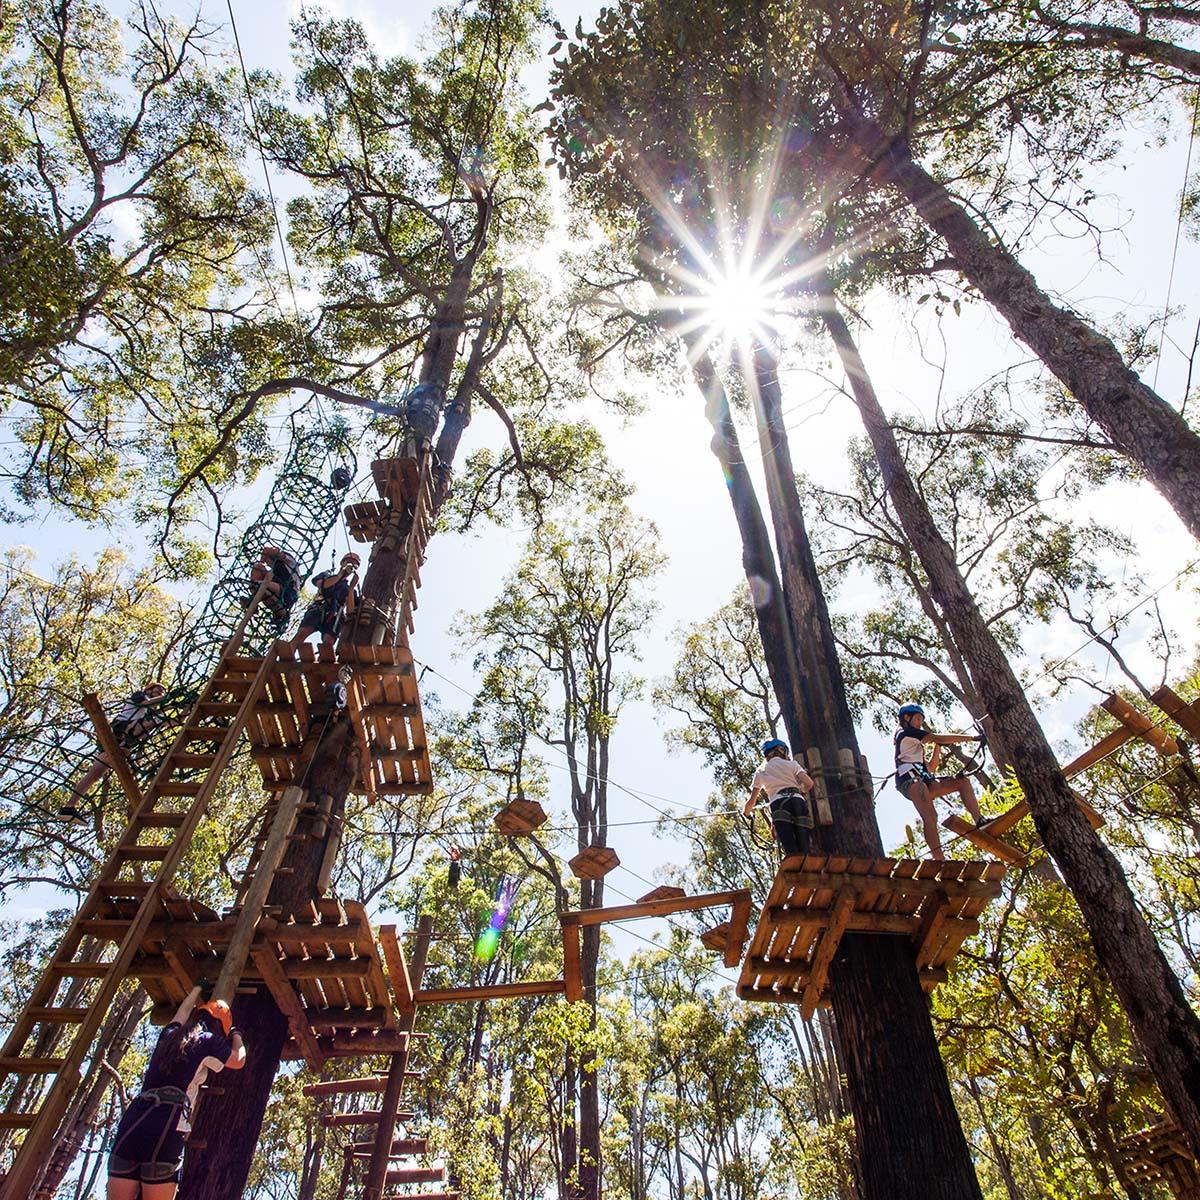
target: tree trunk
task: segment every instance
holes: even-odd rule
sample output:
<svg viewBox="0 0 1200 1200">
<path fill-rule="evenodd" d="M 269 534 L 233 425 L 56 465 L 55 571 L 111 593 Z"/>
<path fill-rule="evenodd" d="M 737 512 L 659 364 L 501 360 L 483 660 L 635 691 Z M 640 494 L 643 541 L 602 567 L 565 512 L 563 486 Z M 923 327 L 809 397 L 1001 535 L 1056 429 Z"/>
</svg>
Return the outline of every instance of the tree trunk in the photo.
<svg viewBox="0 0 1200 1200">
<path fill-rule="evenodd" d="M 579 1179 L 578 1194 L 581 1200 L 601 1200 L 601 1136 L 599 1083 L 596 1068 L 581 1067 L 579 1077 Z M 596 984 L 602 929 L 598 926 L 587 926 L 582 929 L 581 948 L 581 978 L 586 998 L 591 1010 L 590 1029 L 594 1032 L 597 1026 L 597 995 Z M 603 881 L 596 881 L 596 894 L 590 897 L 589 907 L 598 907 L 602 901 L 597 898 Z"/>
<path fill-rule="evenodd" d="M 977 1081 L 974 1077 L 968 1076 L 964 1081 L 964 1087 L 975 1103 L 981 1123 L 992 1151 L 993 1157 L 1010 1200 L 1026 1200 L 1017 1183 L 1009 1154 L 1002 1141 L 998 1136 L 983 1102 L 982 1093 Z"/>
<path fill-rule="evenodd" d="M 1070 312 L 1054 304 L 1031 275 L 1003 246 L 993 242 L 943 185 L 916 163 L 905 145 L 894 142 L 888 153 L 885 178 L 899 189 L 919 214 L 945 241 L 959 269 L 1008 322 L 1015 336 L 1025 342 L 1078 400 L 1090 418 L 1103 429 L 1119 452 L 1133 462 L 1163 495 L 1195 538 L 1200 538 L 1200 439 L 1184 419 L 1130 369 L 1111 340 Z"/>
<path fill-rule="evenodd" d="M 849 331 L 826 282 L 822 316 L 841 357 L 890 496 L 907 537 L 920 556 L 937 603 L 947 617 L 991 715 L 1012 753 L 1014 770 L 1030 808 L 1037 831 L 1077 901 L 1100 962 L 1112 982 L 1140 1048 L 1156 1078 L 1170 1112 L 1181 1127 L 1194 1155 L 1200 1158 L 1200 1021 L 1189 1005 L 1178 980 L 1139 909 L 1120 864 L 1095 833 L 1077 805 L 1056 758 L 1009 663 L 986 624 L 944 538 L 916 490 Z"/>
<path fill-rule="evenodd" d="M 242 1195 L 288 1032 L 287 1022 L 263 985 L 253 995 L 236 997 L 233 1003 L 234 1020 L 245 1036 L 248 1062 L 239 1073 L 222 1076 L 223 1096 L 213 1097 L 201 1108 L 191 1141 L 203 1149 L 189 1151 L 178 1200 L 238 1200 Z M 326 726 L 308 772 L 307 788 L 312 799 L 330 797 L 328 821 L 316 823 L 310 834 L 291 843 L 267 900 L 287 912 L 303 910 L 318 893 L 317 883 L 328 839 L 338 833 L 350 790 L 370 764 L 362 761 L 358 743 L 347 715 L 337 715 Z M 475 249 L 455 265 L 449 286 L 433 320 L 422 366 L 421 379 L 447 389 L 462 333 L 472 274 L 490 219 L 490 204 L 479 204 Z M 391 632 L 404 573 L 404 521 L 374 543 L 361 591 L 368 620 L 354 621 L 345 637 L 354 644 L 380 644 Z M 457 431 L 450 442 L 451 455 L 470 415 L 468 409 L 457 413 Z M 451 464 L 449 458 L 440 467 L 448 480 Z"/>
<path fill-rule="evenodd" d="M 830 989 L 850 1103 L 855 1122 L 865 1200 L 980 1200 L 981 1194 L 917 974 L 911 945 L 903 938 L 848 934 L 842 940 L 830 970 Z M 813 707 L 807 723 L 813 739 L 806 745 L 819 749 L 835 823 L 817 830 L 822 848 L 830 853 L 881 858 L 883 851 L 870 788 L 865 786 L 857 769 L 860 756 L 827 607 L 806 529 L 785 429 L 775 360 L 761 350 L 755 353 L 754 378 L 748 381 L 755 395 L 762 452 L 787 604 Z M 853 767 L 846 773 L 836 773 L 848 750 Z M 764 646 L 768 659 L 783 648 Z"/>
</svg>

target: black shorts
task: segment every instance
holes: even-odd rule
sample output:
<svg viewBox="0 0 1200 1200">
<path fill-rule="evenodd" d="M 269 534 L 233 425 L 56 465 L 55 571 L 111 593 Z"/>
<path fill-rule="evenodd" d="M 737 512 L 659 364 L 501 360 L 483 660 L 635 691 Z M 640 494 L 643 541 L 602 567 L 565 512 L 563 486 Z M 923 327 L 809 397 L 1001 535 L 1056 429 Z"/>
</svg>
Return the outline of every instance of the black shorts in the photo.
<svg viewBox="0 0 1200 1200">
<path fill-rule="evenodd" d="M 157 1105 L 139 1098 L 134 1100 L 127 1108 L 118 1127 L 108 1161 L 107 1174 L 112 1178 L 136 1180 L 145 1183 L 177 1183 L 184 1154 L 184 1137 L 177 1127 L 181 1108 L 167 1104 Z"/>
<path fill-rule="evenodd" d="M 319 632 L 323 635 L 334 636 L 340 623 L 340 613 L 327 609 L 323 604 L 313 603 L 305 610 L 300 623 L 301 627 L 311 629 Z"/>
<path fill-rule="evenodd" d="M 909 770 L 902 774 L 896 774 L 896 787 L 907 799 L 913 783 L 919 781 L 928 784 L 935 782 L 935 778 L 925 766 L 918 764 L 911 764 Z"/>
</svg>

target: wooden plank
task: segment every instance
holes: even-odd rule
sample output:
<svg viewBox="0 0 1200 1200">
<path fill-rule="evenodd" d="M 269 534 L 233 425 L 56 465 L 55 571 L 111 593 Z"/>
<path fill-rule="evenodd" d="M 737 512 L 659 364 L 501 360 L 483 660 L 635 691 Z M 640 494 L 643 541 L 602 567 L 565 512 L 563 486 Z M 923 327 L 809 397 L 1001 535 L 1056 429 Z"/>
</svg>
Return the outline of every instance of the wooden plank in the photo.
<svg viewBox="0 0 1200 1200">
<path fill-rule="evenodd" d="M 299 1047 L 310 1070 L 319 1070 L 323 1061 L 323 1056 L 308 1021 L 306 1014 L 284 972 L 282 965 L 270 949 L 263 947 L 252 950 L 252 957 L 267 987 L 280 1010 L 286 1017 L 291 1035 Z"/>
<path fill-rule="evenodd" d="M 847 921 L 846 932 L 861 933 L 873 933 L 906 936 L 917 934 L 921 918 L 912 914 L 887 913 L 855 910 L 850 913 Z M 780 928 L 798 930 L 805 926 L 816 927 L 827 922 L 830 910 L 822 910 L 817 913 L 805 910 L 794 913 L 785 909 L 777 921 Z M 979 922 L 975 917 L 950 916 L 953 921 L 962 923 L 968 936 L 978 932 Z M 752 955 L 747 959 L 747 963 L 788 961 L 790 959 L 779 957 L 767 959 Z"/>
<path fill-rule="evenodd" d="M 915 953 L 915 959 L 918 970 L 934 964 L 939 944 L 944 937 L 946 923 L 949 916 L 949 902 L 947 897 L 941 895 L 932 898 L 916 932 L 917 947 Z"/>
<path fill-rule="evenodd" d="M 967 819 L 957 814 L 952 814 L 943 820 L 943 826 L 969 841 L 973 844 L 1010 864 L 1021 866 L 1027 861 L 1028 855 L 1005 842 L 987 829 L 977 827 Z"/>
<path fill-rule="evenodd" d="M 831 879 L 832 872 L 828 874 L 809 871 L 784 871 L 780 873 L 801 886 L 840 890 L 847 889 L 861 893 L 867 893 L 879 890 L 901 893 L 907 895 L 933 894 L 946 885 L 935 879 L 866 876 L 862 877 L 836 877 Z M 1001 886 L 999 880 L 980 880 L 949 885 L 954 892 L 961 895 L 995 897 L 1000 894 Z M 908 860 L 915 865 L 918 860 Z"/>
<path fill-rule="evenodd" d="M 459 988 L 419 989 L 414 997 L 416 1005 L 477 1002 L 484 1000 L 562 994 L 565 990 L 564 980 L 528 981 Z"/>
<path fill-rule="evenodd" d="M 302 1095 L 311 1098 L 318 1098 L 332 1095 L 374 1093 L 382 1092 L 386 1083 L 386 1076 L 373 1076 L 361 1078 L 319 1081 L 302 1087 Z"/>
<path fill-rule="evenodd" d="M 379 928 L 379 940 L 383 949 L 393 996 L 398 1010 L 405 1011 L 412 1009 L 414 1005 L 414 990 L 402 947 L 399 942 L 398 931 L 396 925 L 386 925 Z"/>
<path fill-rule="evenodd" d="M 1127 726 L 1123 727 L 1111 733 L 1062 768 L 1064 775 L 1069 778 L 1086 770 L 1114 753 L 1134 736 L 1134 730 Z"/>
<path fill-rule="evenodd" d="M 368 960 L 360 959 L 313 958 L 309 959 L 284 959 L 281 964 L 287 979 L 294 980 L 316 981 L 321 980 L 335 980 L 339 978 L 362 978 L 370 974 L 371 964 Z"/>
<path fill-rule="evenodd" d="M 844 888 L 839 893 L 832 911 L 830 922 L 824 931 L 812 962 L 810 978 L 804 992 L 801 1012 L 803 1020 L 810 1020 L 827 983 L 828 971 L 839 944 L 855 902 L 855 892 L 849 888 Z"/>
<path fill-rule="evenodd" d="M 129 812 L 133 813 L 142 807 L 143 797 L 136 780 L 129 767 L 128 761 L 118 742 L 96 693 L 86 693 L 82 698 L 82 704 L 92 722 L 104 753 L 126 796 Z"/>
<path fill-rule="evenodd" d="M 587 926 L 627 920 L 665 916 L 679 912 L 694 911 L 734 903 L 741 897 L 749 898 L 750 892 L 743 890 L 719 892 L 669 898 L 625 905 L 564 912 L 559 916 L 563 925 Z"/>
<path fill-rule="evenodd" d="M 1113 693 L 1102 702 L 1101 706 L 1125 726 L 1135 731 L 1138 736 L 1152 746 L 1161 756 L 1172 756 L 1180 753 L 1176 740 L 1137 710 L 1123 696 Z"/>
<path fill-rule="evenodd" d="M 1200 714 L 1189 703 L 1185 701 L 1169 686 L 1163 685 L 1154 691 L 1151 697 L 1155 704 L 1193 738 L 1200 740 Z"/>
<path fill-rule="evenodd" d="M 563 924 L 562 929 L 564 956 L 564 992 L 568 1002 L 583 1001 L 585 996 L 581 975 L 581 930 L 579 926 Z"/>
<path fill-rule="evenodd" d="M 750 891 L 747 890 L 733 901 L 730 920 L 730 928 L 725 950 L 724 963 L 726 967 L 736 967 L 741 959 L 747 938 L 748 923 L 751 911 L 752 897 Z"/>
</svg>

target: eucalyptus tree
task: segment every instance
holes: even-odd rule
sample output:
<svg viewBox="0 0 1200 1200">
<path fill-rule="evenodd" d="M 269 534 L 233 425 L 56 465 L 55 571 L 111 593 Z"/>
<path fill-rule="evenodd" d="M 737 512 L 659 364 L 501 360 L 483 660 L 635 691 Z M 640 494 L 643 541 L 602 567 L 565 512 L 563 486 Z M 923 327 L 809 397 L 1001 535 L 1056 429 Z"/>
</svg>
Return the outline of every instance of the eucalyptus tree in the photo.
<svg viewBox="0 0 1200 1200">
<path fill-rule="evenodd" d="M 498 380 L 505 379 L 509 392 L 542 404 L 556 381 L 538 368 L 502 370 L 499 363 L 510 337 L 523 326 L 519 306 L 506 290 L 503 255 L 514 249 L 522 233 L 536 230 L 541 183 L 528 111 L 511 75 L 527 60 L 538 14 L 533 5 L 495 3 L 480 9 L 460 7 L 437 13 L 424 59 L 380 59 L 355 22 L 302 17 L 294 29 L 299 95 L 294 109 L 277 100 L 260 108 L 268 154 L 313 187 L 292 205 L 297 260 L 313 269 L 323 297 L 307 351 L 313 375 L 268 375 L 245 397 L 248 409 L 268 396 L 307 386 L 335 399 L 376 405 L 374 388 L 391 390 L 409 374 L 420 383 L 420 410 L 391 406 L 394 416 L 414 415 L 410 436 L 433 446 L 436 520 L 449 492 L 454 459 L 477 397 L 490 404 Z M 196 1129 L 210 1147 L 189 1169 L 180 1195 L 211 1199 L 241 1195 L 287 1032 L 287 1023 L 264 988 L 235 1002 L 236 1018 L 253 1050 L 236 1086 L 202 1111 Z M 315 897 L 322 863 L 360 769 L 360 749 L 348 719 L 331 720 L 320 739 L 307 780 L 311 792 L 327 797 L 334 818 L 323 835 L 290 846 L 268 900 L 292 911 Z M 363 581 L 362 617 L 347 636 L 367 644 L 393 640 L 404 568 L 404 536 L 377 541 Z"/>
<path fill-rule="evenodd" d="M 12 8 L 0 34 L 0 399 L 14 423 L 21 453 L 7 471 L 19 499 L 31 505 L 46 497 L 88 520 L 106 520 L 119 508 L 161 515 L 156 496 L 181 477 L 201 478 L 210 490 L 251 478 L 269 455 L 262 412 L 238 423 L 242 401 L 233 380 L 250 344 L 278 346 L 282 321 L 269 310 L 271 217 L 266 201 L 251 188 L 242 162 L 249 145 L 239 100 L 241 77 L 217 63 L 216 30 L 197 18 L 182 25 L 147 0 L 134 2 L 124 23 L 94 0 L 54 0 Z M 204 461 L 216 440 L 225 450 Z"/>
<path fill-rule="evenodd" d="M 641 687 L 631 669 L 639 656 L 641 635 L 653 608 L 647 591 L 664 562 L 655 527 L 637 518 L 619 497 L 620 483 L 614 479 L 608 500 L 596 502 L 567 522 L 548 523 L 535 532 L 524 556 L 498 599 L 473 622 L 471 632 L 481 651 L 475 662 L 484 682 L 474 707 L 495 732 L 488 749 L 519 792 L 523 790 L 523 766 L 532 755 L 553 755 L 547 765 L 564 769 L 576 854 L 608 846 L 611 740 L 624 707 Z M 574 1175 L 583 1200 L 596 1200 L 602 1188 L 601 1092 L 596 1063 L 584 1060 L 578 1063 L 578 1146 L 565 1139 L 561 1156 L 565 1184 Z M 598 925 L 582 929 L 580 973 L 593 1031 L 596 1027 L 602 930 Z M 530 866 L 556 888 L 560 910 L 568 898 L 560 879 L 561 864 L 539 838 L 526 854 Z M 580 880 L 579 906 L 585 909 L 604 906 L 605 878 Z"/>
</svg>

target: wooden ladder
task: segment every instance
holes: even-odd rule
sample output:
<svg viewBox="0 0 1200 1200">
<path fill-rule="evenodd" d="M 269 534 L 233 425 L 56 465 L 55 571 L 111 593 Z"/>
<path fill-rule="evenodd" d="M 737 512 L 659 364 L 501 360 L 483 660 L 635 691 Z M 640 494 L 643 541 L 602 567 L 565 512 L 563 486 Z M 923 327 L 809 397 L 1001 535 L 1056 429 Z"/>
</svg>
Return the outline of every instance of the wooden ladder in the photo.
<svg viewBox="0 0 1200 1200">
<path fill-rule="evenodd" d="M 189 714 L 172 747 L 55 952 L 0 1051 L 0 1088 L 9 1092 L 0 1111 L 0 1130 L 28 1129 L 12 1167 L 0 1186 L 0 1200 L 24 1200 L 33 1193 L 33 1186 L 108 1009 L 130 971 L 151 922 L 161 914 L 161 903 L 238 743 L 238 739 L 278 658 L 278 645 L 262 660 L 237 655 L 246 621 L 242 622 Z M 46 1087 L 30 1088 L 31 1077 L 53 1080 Z M 98 952 L 103 943 L 116 943 L 110 957 Z M 58 996 L 65 983 L 69 994 L 65 1003 Z M 153 865 L 153 878 L 144 877 Z"/>
</svg>

